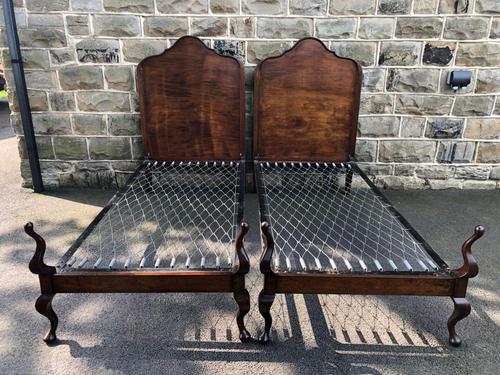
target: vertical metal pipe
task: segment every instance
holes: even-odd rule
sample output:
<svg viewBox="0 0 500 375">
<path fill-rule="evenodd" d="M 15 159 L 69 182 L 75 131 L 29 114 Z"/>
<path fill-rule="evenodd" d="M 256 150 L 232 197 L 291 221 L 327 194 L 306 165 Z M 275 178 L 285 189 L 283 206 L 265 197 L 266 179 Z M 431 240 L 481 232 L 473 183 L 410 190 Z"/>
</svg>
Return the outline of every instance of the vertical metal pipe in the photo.
<svg viewBox="0 0 500 375">
<path fill-rule="evenodd" d="M 30 107 L 23 66 L 15 17 L 14 8 L 12 0 L 3 0 L 3 9 L 5 26 L 11 59 L 12 70 L 15 82 L 17 97 L 18 99 L 25 141 L 28 154 L 33 186 L 34 191 L 38 193 L 44 190 L 34 132 Z"/>
</svg>

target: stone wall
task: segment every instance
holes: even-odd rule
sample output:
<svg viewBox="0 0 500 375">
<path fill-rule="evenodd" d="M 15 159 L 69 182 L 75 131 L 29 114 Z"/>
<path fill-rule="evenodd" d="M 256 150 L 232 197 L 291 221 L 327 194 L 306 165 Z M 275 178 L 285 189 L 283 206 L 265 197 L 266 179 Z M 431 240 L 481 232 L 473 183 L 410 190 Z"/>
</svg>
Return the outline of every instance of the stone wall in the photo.
<svg viewBox="0 0 500 375">
<path fill-rule="evenodd" d="M 238 57 L 245 62 L 247 74 L 248 139 L 251 135 L 252 76 L 255 65 L 265 57 L 278 54 L 291 47 L 297 39 L 307 36 L 319 37 L 337 54 L 357 59 L 364 66 L 364 84 L 358 133 L 357 158 L 382 187 L 405 188 L 500 188 L 500 99 L 500 2 L 496 0 L 459 0 L 455 9 L 455 0 L 138 0 L 15 0 L 19 31 L 44 181 L 49 188 L 63 185 L 106 186 L 121 184 L 143 156 L 140 133 L 135 77 L 135 65 L 146 56 L 160 53 L 180 36 L 187 34 L 199 36 L 220 52 Z M 455 93 L 446 84 L 447 73 L 454 69 L 467 69 L 473 71 L 473 83 L 465 90 Z M 31 182 L 16 100 L 12 91 L 12 124 L 19 137 L 24 183 L 27 187 Z M 0 43 L 3 59 L 8 68 L 9 61 L 4 32 Z M 12 74 L 7 70 L 7 81 L 13 86 Z"/>
</svg>

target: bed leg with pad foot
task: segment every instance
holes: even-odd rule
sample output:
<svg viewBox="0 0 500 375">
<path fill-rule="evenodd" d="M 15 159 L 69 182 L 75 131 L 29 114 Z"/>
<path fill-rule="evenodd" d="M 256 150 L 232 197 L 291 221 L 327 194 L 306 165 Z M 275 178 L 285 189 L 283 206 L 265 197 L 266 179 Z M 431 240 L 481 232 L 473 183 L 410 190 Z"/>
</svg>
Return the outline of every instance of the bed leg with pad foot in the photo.
<svg viewBox="0 0 500 375">
<path fill-rule="evenodd" d="M 246 289 L 234 292 L 234 298 L 238 305 L 239 309 L 236 319 L 239 331 L 239 337 L 241 342 L 247 342 L 251 339 L 251 335 L 246 329 L 244 323 L 244 318 L 250 310 L 250 296 L 248 291 Z"/>
<path fill-rule="evenodd" d="M 456 334 L 455 327 L 457 322 L 465 318 L 470 314 L 471 310 L 471 306 L 469 302 L 464 298 L 452 298 L 454 305 L 454 310 L 447 323 L 449 334 L 449 343 L 453 346 L 457 347 L 461 345 L 461 338 Z"/>
<path fill-rule="evenodd" d="M 43 238 L 39 234 L 35 232 L 33 224 L 30 222 L 23 227 L 26 233 L 36 241 L 36 248 L 35 253 L 29 264 L 29 268 L 31 272 L 39 276 L 42 293 L 35 303 L 35 307 L 38 312 L 49 319 L 50 323 L 50 328 L 43 340 L 48 344 L 53 343 L 56 339 L 56 331 L 58 323 L 58 319 L 57 316 L 52 308 L 52 300 L 55 294 L 52 293 L 51 280 L 51 276 L 56 273 L 56 268 L 52 266 L 49 266 L 44 263 L 44 256 L 46 248 L 46 244 Z"/>
<path fill-rule="evenodd" d="M 466 291 L 468 279 L 475 277 L 479 271 L 478 265 L 472 254 L 471 248 L 474 242 L 483 236 L 485 228 L 479 225 L 475 227 L 474 234 L 463 243 L 461 251 L 464 261 L 463 266 L 453 272 L 453 275 L 457 278 L 456 282 L 460 282 L 462 286 L 460 289 L 462 295 L 455 297 L 451 297 L 454 304 L 454 310 L 447 323 L 449 334 L 449 343 L 453 346 L 457 347 L 461 345 L 461 338 L 456 334 L 455 327 L 458 322 L 467 317 L 471 311 L 471 304 L 464 298 Z"/>
<path fill-rule="evenodd" d="M 259 312 L 263 317 L 265 322 L 264 331 L 259 338 L 259 342 L 263 344 L 267 344 L 269 340 L 269 335 L 272 324 L 272 317 L 270 312 L 275 296 L 274 294 L 265 294 L 263 290 L 260 292 L 258 301 L 259 303 Z"/>
<path fill-rule="evenodd" d="M 56 335 L 56 331 L 58 324 L 58 318 L 54 311 L 52 307 L 52 300 L 55 295 L 53 294 L 42 294 L 37 300 L 35 304 L 36 310 L 42 315 L 49 319 L 50 323 L 50 327 L 47 333 L 43 339 L 47 344 L 54 343 L 57 339 Z"/>
</svg>

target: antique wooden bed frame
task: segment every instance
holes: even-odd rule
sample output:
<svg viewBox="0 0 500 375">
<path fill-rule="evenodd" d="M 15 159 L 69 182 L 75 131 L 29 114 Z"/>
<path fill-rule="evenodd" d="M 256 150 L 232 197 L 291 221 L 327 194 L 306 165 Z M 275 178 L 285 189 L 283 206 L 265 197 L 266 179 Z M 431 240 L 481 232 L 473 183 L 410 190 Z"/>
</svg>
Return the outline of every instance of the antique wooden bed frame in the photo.
<svg viewBox="0 0 500 375">
<path fill-rule="evenodd" d="M 484 233 L 484 227 L 476 226 L 474 234 L 462 245 L 463 267 L 451 271 L 446 264 L 398 212 L 358 167 L 354 162 L 355 147 L 362 77 L 361 67 L 354 60 L 338 57 L 316 38 L 305 38 L 280 56 L 267 58 L 257 65 L 254 82 L 254 136 L 255 174 L 259 197 L 261 220 L 261 233 L 264 244 L 260 267 L 265 279 L 263 289 L 259 296 L 259 310 L 265 321 L 265 329 L 259 340 L 263 343 L 268 343 L 272 319 L 270 312 L 276 293 L 448 296 L 453 300 L 454 310 L 448 321 L 449 343 L 457 347 L 462 342 L 455 331 L 456 323 L 470 314 L 471 306 L 465 298 L 468 280 L 478 274 L 478 266 L 471 253 L 471 245 Z M 317 241 L 306 237 L 316 231 L 314 212 L 321 212 L 321 205 L 328 206 L 330 201 L 347 201 L 351 193 L 356 198 L 369 199 L 381 214 L 395 226 L 412 246 L 419 251 L 412 264 L 402 257 L 398 266 L 389 256 L 384 267 L 376 257 L 343 258 L 342 269 L 329 259 L 334 268 L 328 273 L 319 257 L 309 267 L 301 254 L 297 267 L 292 266 L 292 252 L 280 253 L 283 247 L 292 246 L 285 241 L 278 245 L 275 238 L 284 237 L 296 242 L 293 246 L 300 247 L 299 242 Z M 317 205 L 310 200 L 301 217 L 297 218 L 299 199 L 306 199 L 308 189 L 324 189 L 320 178 L 342 176 L 345 186 L 341 189 L 333 184 L 336 197 L 325 196 Z M 357 217 L 350 217 L 351 223 L 375 227 L 380 224 L 371 218 L 368 224 Z M 277 207 L 283 194 L 296 194 L 286 202 L 286 208 Z M 363 247 L 372 239 L 361 236 Z M 353 177 L 361 187 L 355 193 Z M 334 220 L 326 223 L 332 228 L 338 224 Z M 286 262 L 286 269 L 276 264 L 283 264 L 283 258 Z M 333 239 L 324 234 L 323 241 Z M 354 236 L 351 241 L 361 241 Z M 363 232 L 369 237 L 368 229 Z M 378 235 L 385 236 L 382 230 Z M 379 254 L 384 250 L 376 249 Z"/>
<path fill-rule="evenodd" d="M 137 80 L 140 104 L 142 134 L 146 160 L 131 179 L 110 201 L 62 258 L 57 267 L 46 265 L 43 259 L 46 247 L 44 239 L 34 231 L 33 223 L 26 224 L 24 231 L 36 241 L 36 251 L 29 265 L 30 271 L 39 276 L 41 295 L 36 302 L 36 310 L 50 320 L 50 328 L 44 339 L 47 343 L 55 342 L 58 319 L 51 304 L 56 293 L 133 293 L 232 292 L 239 308 L 237 319 L 240 341 L 247 341 L 251 338 L 244 325 L 243 319 L 250 309 L 249 294 L 245 287 L 245 275 L 249 270 L 249 260 L 243 245 L 243 239 L 249 228 L 243 220 L 244 168 L 244 105 L 244 72 L 242 64 L 236 58 L 220 55 L 210 49 L 199 39 L 192 37 L 182 37 L 169 49 L 157 56 L 148 57 L 139 64 L 137 71 Z M 190 171 L 205 166 L 216 169 L 230 168 L 230 179 L 239 190 L 234 192 L 236 202 L 229 201 L 234 209 L 237 220 L 233 228 L 232 244 L 235 250 L 226 267 L 215 266 L 209 270 L 205 265 L 205 257 L 195 268 L 187 257 L 185 269 L 174 270 L 166 264 L 161 264 L 162 259 L 147 259 L 145 254 L 139 266 L 138 258 L 124 262 L 122 257 L 107 258 L 105 264 L 101 255 L 92 268 L 86 258 L 75 260 L 74 255 L 79 248 L 99 227 L 103 221 L 118 206 L 127 208 L 123 200 L 127 195 L 141 193 L 140 198 L 147 197 L 152 186 L 147 183 L 157 178 L 162 185 L 177 176 L 188 177 Z M 212 182 L 201 182 L 200 192 L 205 192 Z M 216 240 L 200 238 L 201 242 L 218 244 Z M 109 242 L 114 246 L 129 246 L 125 243 Z M 97 239 L 109 239 L 102 232 Z M 122 250 L 113 248 L 113 254 L 118 254 Z M 178 220 L 182 220 L 186 211 L 182 211 Z M 239 176 L 234 172 L 239 164 Z M 206 218 L 196 218 L 198 223 Z M 153 215 L 155 207 L 149 207 Z M 173 257 L 171 267 L 177 261 Z M 237 227 L 241 228 L 236 238 Z M 230 234 L 222 234 L 227 239 Z"/>
</svg>

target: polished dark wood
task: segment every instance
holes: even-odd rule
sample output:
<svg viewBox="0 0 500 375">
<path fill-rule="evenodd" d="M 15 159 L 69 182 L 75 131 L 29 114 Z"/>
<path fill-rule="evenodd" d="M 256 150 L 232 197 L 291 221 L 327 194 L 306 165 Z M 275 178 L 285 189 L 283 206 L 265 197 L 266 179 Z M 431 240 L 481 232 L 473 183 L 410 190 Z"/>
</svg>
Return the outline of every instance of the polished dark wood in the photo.
<svg viewBox="0 0 500 375">
<path fill-rule="evenodd" d="M 265 59 L 256 68 L 254 83 L 254 156 L 258 160 L 303 161 L 330 161 L 339 162 L 348 161 L 354 156 L 362 76 L 362 70 L 358 63 L 350 59 L 338 57 L 319 40 L 314 38 L 305 38 L 296 43 L 294 47 L 279 56 Z"/>
<path fill-rule="evenodd" d="M 454 310 L 447 323 L 449 334 L 449 343 L 453 346 L 457 347 L 461 345 L 462 339 L 456 334 L 455 327 L 457 322 L 465 318 L 470 314 L 471 310 L 471 306 L 469 302 L 464 298 L 452 298 L 454 305 Z"/>
<path fill-rule="evenodd" d="M 48 344 L 54 343 L 57 339 L 56 335 L 56 331 L 58 324 L 58 318 L 54 311 L 52 307 L 52 301 L 55 294 L 42 294 L 37 300 L 35 304 L 36 311 L 50 320 L 50 327 L 47 333 L 44 337 L 43 340 Z"/>
<path fill-rule="evenodd" d="M 36 244 L 36 249 L 34 255 L 31 260 L 29 264 L 29 268 L 32 273 L 40 275 L 50 275 L 56 273 L 56 268 L 51 266 L 46 265 L 43 260 L 46 249 L 46 244 L 43 238 L 38 234 L 34 230 L 33 223 L 29 222 L 24 226 L 25 233 L 26 233 L 35 240 Z"/>
<path fill-rule="evenodd" d="M 482 237 L 485 231 L 484 227 L 479 225 L 475 227 L 474 234 L 463 243 L 461 251 L 464 261 L 464 265 L 454 272 L 456 277 L 465 278 L 473 278 L 478 274 L 479 270 L 478 265 L 475 259 L 472 254 L 471 248 L 474 242 L 475 242 Z"/>
<path fill-rule="evenodd" d="M 244 153 L 244 116 L 245 112 L 244 89 L 244 72 L 242 64 L 233 57 L 219 55 L 196 37 L 187 36 L 181 38 L 169 49 L 160 55 L 149 57 L 139 63 L 137 70 L 137 80 L 141 117 L 141 125 L 145 155 L 152 159 L 163 160 L 239 160 Z"/>
</svg>

